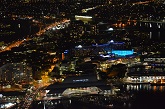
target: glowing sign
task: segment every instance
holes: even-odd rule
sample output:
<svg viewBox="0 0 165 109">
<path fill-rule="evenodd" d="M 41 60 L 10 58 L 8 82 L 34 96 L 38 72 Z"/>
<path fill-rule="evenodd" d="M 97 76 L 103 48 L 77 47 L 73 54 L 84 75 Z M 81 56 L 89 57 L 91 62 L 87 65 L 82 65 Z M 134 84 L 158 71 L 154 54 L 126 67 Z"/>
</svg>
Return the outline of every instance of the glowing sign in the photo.
<svg viewBox="0 0 165 109">
<path fill-rule="evenodd" d="M 80 79 L 78 80 L 73 80 L 74 84 L 76 82 L 88 82 L 90 80 L 86 79 Z"/>
</svg>

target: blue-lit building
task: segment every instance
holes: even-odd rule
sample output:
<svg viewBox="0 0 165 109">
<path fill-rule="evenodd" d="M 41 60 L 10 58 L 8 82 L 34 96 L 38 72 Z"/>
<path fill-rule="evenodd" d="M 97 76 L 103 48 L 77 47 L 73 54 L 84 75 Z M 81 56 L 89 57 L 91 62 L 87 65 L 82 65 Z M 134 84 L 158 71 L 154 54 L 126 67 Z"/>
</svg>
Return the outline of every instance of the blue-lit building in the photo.
<svg viewBox="0 0 165 109">
<path fill-rule="evenodd" d="M 113 54 L 117 56 L 127 56 L 132 55 L 134 54 L 134 50 L 132 48 L 128 47 L 126 43 L 124 42 L 115 42 L 112 40 L 107 43 L 105 44 L 97 44 L 90 46 L 80 46 L 82 45 L 77 46 L 73 49 L 71 50 L 71 54 L 74 56 L 86 56 L 86 55 L 90 56 L 94 55 L 92 56 L 100 55 L 109 54 Z"/>
<path fill-rule="evenodd" d="M 120 56 L 124 56 L 133 55 L 134 51 L 133 49 L 131 50 L 112 50 L 112 54 L 114 54 Z"/>
</svg>

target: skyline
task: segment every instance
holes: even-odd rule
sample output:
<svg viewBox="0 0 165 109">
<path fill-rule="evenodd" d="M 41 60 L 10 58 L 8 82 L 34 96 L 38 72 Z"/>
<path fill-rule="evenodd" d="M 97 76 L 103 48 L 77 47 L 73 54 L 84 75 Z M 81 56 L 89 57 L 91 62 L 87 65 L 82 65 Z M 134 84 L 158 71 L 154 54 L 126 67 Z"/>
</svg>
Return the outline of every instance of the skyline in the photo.
<svg viewBox="0 0 165 109">
<path fill-rule="evenodd" d="M 18 1 L 14 0 L 6 1 L 4 0 L 0 11 L 0 97 L 0 108 L 7 108 L 9 103 L 9 108 L 46 109 L 50 108 L 57 109 L 73 109 L 78 105 L 88 109 L 96 107 L 100 109 L 111 108 L 131 109 L 146 108 L 152 109 L 163 105 L 165 86 L 164 88 L 165 80 L 165 56 L 165 40 L 164 36 L 165 32 L 165 5 L 155 0 L 97 0 L 24 0 Z"/>
</svg>

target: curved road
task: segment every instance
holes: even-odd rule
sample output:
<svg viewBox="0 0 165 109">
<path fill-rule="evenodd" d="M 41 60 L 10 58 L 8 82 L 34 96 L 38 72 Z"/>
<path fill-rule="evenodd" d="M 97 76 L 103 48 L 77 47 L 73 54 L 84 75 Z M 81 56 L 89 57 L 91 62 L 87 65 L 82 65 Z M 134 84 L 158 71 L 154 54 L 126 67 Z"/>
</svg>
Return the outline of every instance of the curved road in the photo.
<svg viewBox="0 0 165 109">
<path fill-rule="evenodd" d="M 64 19 L 62 21 L 53 23 L 49 25 L 35 34 L 35 35 L 39 36 L 43 34 L 48 30 L 54 27 L 56 27 L 61 24 L 70 22 L 70 20 Z M 15 47 L 17 47 L 24 43 L 24 42 L 29 40 L 32 39 L 27 36 L 27 38 L 22 40 L 17 41 L 9 45 L 2 50 L 0 50 L 0 54 L 2 52 L 8 51 Z"/>
</svg>

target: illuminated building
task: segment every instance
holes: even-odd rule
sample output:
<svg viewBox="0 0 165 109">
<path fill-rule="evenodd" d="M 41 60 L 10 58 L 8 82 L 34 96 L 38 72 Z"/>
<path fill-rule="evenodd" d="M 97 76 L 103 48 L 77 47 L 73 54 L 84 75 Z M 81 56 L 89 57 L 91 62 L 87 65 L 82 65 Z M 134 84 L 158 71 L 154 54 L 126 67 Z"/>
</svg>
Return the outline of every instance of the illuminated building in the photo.
<svg viewBox="0 0 165 109">
<path fill-rule="evenodd" d="M 164 75 L 165 75 L 164 71 L 165 72 L 164 66 L 165 68 L 165 58 L 161 57 L 153 57 L 151 58 L 145 58 L 144 61 L 145 65 L 146 63 L 145 68 L 146 70 L 147 68 L 147 72 L 154 73 L 156 74 L 154 75 L 161 75 L 159 74 Z"/>
<path fill-rule="evenodd" d="M 112 50 L 112 53 L 116 55 L 120 56 L 133 55 L 134 51 L 132 50 Z"/>
<path fill-rule="evenodd" d="M 75 15 L 75 20 L 80 21 L 81 21 L 85 24 L 83 24 L 84 28 L 84 31 L 87 32 L 92 35 L 96 35 L 98 32 L 99 31 L 98 28 L 97 24 L 91 23 L 94 21 L 94 17 L 90 16 L 82 15 Z"/>
<path fill-rule="evenodd" d="M 139 75 L 144 76 L 164 76 L 165 74 L 165 68 L 164 70 L 165 64 L 165 58 L 161 57 L 147 57 L 143 59 L 142 60 L 143 63 L 139 64 L 131 65 L 133 66 L 128 67 L 128 75 L 141 76 Z"/>
<path fill-rule="evenodd" d="M 27 83 L 28 84 L 32 79 L 32 69 L 28 67 L 25 63 L 9 63 L 7 64 L 6 64 L 1 67 L 0 68 L 0 82 L 8 85 L 23 83 Z"/>
<path fill-rule="evenodd" d="M 62 54 L 62 60 L 66 59 L 65 58 L 65 56 L 63 52 Z"/>
<path fill-rule="evenodd" d="M 97 76 L 96 74 L 91 74 L 87 75 L 75 76 L 70 76 L 66 78 L 65 78 L 63 82 L 59 84 L 53 84 L 48 86 L 46 90 L 50 90 L 48 94 L 54 93 L 53 94 L 57 93 L 55 94 L 60 94 L 60 93 L 62 94 L 65 90 L 69 88 L 74 90 L 75 89 L 80 88 L 84 88 L 88 89 L 87 88 L 92 86 L 93 87 L 97 87 L 101 89 L 102 90 L 110 90 L 111 88 L 111 86 L 109 85 L 107 85 L 106 81 L 98 81 Z M 69 91 L 68 89 L 67 91 Z"/>
<path fill-rule="evenodd" d="M 75 19 L 78 20 L 80 20 L 84 22 L 85 23 L 87 23 L 93 20 L 93 17 L 91 16 L 87 16 L 75 15 Z"/>
<path fill-rule="evenodd" d="M 69 31 L 70 31 L 70 37 L 74 39 L 78 39 L 79 38 L 83 35 L 84 31 L 84 23 L 80 20 L 73 20 L 75 21 L 71 21 L 70 26 L 71 27 Z"/>
<path fill-rule="evenodd" d="M 71 50 L 71 55 L 76 56 L 95 56 L 99 55 L 100 51 L 101 53 L 105 51 L 102 49 L 102 48 L 90 46 L 82 46 L 82 49 L 80 46 L 79 44 L 79 46 L 74 48 L 74 49 Z"/>
<path fill-rule="evenodd" d="M 115 42 L 112 40 L 110 41 L 106 44 L 99 44 L 98 46 L 98 44 L 90 46 L 84 46 L 80 45 L 75 47 L 75 48 L 71 50 L 71 55 L 76 56 L 94 56 L 98 55 L 111 54 L 115 54 L 117 56 L 123 56 L 132 55 L 134 54 L 134 50 L 132 49 L 127 48 L 125 43 L 123 42 Z"/>
</svg>

